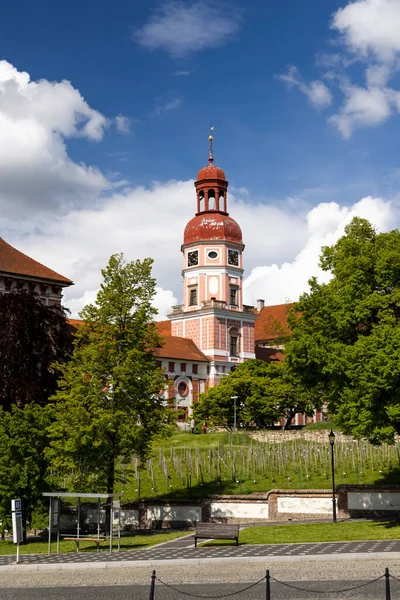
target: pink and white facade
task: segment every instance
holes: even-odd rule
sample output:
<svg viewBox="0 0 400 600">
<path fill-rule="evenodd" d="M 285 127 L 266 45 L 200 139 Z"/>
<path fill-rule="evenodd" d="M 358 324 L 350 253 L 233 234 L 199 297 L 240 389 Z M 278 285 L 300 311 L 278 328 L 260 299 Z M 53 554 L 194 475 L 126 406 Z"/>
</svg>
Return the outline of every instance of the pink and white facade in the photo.
<svg viewBox="0 0 400 600">
<path fill-rule="evenodd" d="M 222 169 L 213 166 L 212 137 L 210 135 L 210 147 L 209 164 L 199 171 L 195 184 L 197 212 L 186 226 L 182 248 L 183 260 L 183 305 L 173 307 L 171 316 L 171 335 L 191 339 L 210 361 L 209 378 L 208 384 L 212 387 L 218 384 L 221 377 L 228 373 L 233 365 L 255 357 L 255 347 L 254 326 L 257 315 L 253 307 L 243 305 L 243 256 L 244 246 L 240 227 L 227 211 L 227 194 L 228 182 Z"/>
</svg>

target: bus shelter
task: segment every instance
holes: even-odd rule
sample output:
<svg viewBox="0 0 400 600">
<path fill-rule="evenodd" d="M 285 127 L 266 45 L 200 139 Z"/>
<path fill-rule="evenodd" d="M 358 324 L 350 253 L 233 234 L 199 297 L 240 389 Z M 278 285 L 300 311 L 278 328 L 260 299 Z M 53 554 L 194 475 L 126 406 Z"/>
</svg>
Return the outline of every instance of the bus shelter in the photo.
<svg viewBox="0 0 400 600">
<path fill-rule="evenodd" d="M 105 537 L 109 536 L 109 549 L 111 554 L 113 538 L 117 537 L 118 543 L 118 551 L 120 551 L 121 514 L 120 507 L 120 501 L 122 494 L 86 493 L 56 492 L 47 492 L 42 495 L 49 498 L 49 516 L 48 539 L 48 554 L 51 555 L 51 535 L 56 532 L 57 546 L 57 554 L 60 550 L 60 530 L 62 503 L 63 499 L 77 500 L 77 511 L 75 539 L 84 541 L 87 536 L 82 531 L 81 520 L 82 504 L 82 500 L 90 501 L 97 504 L 97 517 L 94 532 L 99 540 L 103 529 Z M 108 532 L 103 528 L 102 530 L 101 517 L 103 509 L 109 509 L 109 515 Z"/>
</svg>

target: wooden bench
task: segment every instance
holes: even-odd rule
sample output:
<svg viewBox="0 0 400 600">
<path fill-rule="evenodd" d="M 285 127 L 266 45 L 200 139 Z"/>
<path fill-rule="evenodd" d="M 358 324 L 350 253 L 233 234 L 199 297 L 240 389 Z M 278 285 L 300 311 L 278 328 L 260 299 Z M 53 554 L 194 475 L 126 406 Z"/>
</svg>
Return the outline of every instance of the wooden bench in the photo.
<svg viewBox="0 0 400 600">
<path fill-rule="evenodd" d="M 195 535 L 194 534 L 195 542 L 195 547 L 197 547 L 197 539 L 232 539 L 236 541 L 236 545 L 238 545 L 239 531 L 239 525 L 233 524 L 205 523 L 199 522 L 201 523 L 197 523 Z"/>
<path fill-rule="evenodd" d="M 74 541 L 76 545 L 77 551 L 78 553 L 79 551 L 79 546 L 80 542 L 88 542 L 95 543 L 97 546 L 97 550 L 99 553 L 100 549 L 100 543 L 106 541 L 106 537 L 99 538 L 79 537 L 64 537 L 63 539 L 66 541 Z"/>
</svg>

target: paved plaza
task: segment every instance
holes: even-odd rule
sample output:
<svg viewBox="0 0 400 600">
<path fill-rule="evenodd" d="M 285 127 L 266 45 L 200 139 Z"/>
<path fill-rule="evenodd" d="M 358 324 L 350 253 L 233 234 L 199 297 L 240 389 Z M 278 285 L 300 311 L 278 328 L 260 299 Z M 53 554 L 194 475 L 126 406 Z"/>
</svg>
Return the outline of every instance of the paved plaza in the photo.
<svg viewBox="0 0 400 600">
<path fill-rule="evenodd" d="M 105 550 L 98 552 L 80 552 L 46 555 L 41 554 L 21 555 L 21 564 L 54 564 L 62 563 L 66 564 L 115 562 L 188 560 L 215 559 L 245 559 L 281 557 L 316 557 L 324 555 L 356 555 L 387 554 L 400 553 L 400 540 L 372 541 L 346 542 L 328 542 L 284 544 L 246 545 L 239 546 L 229 545 L 202 547 L 194 548 L 194 539 L 192 535 L 141 550 L 126 550 L 119 552 L 115 551 L 111 554 Z M 0 567 L 15 564 L 15 555 L 2 555 L 0 559 Z"/>
</svg>

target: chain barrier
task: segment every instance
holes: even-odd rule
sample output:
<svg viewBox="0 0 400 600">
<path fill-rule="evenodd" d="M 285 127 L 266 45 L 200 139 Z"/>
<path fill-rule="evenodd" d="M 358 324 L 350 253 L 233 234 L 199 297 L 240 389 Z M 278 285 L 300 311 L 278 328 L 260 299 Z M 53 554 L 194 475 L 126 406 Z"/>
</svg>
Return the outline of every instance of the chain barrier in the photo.
<svg viewBox="0 0 400 600">
<path fill-rule="evenodd" d="M 271 576 L 271 581 L 275 582 L 290 588 L 300 591 L 319 594 L 324 594 L 339 593 L 346 592 L 365 587 L 385 578 L 385 575 L 382 575 L 373 580 L 369 580 L 360 584 L 351 587 L 334 590 L 313 590 L 300 587 L 294 585 L 286 582 L 281 581 Z"/>
<path fill-rule="evenodd" d="M 246 586 L 236 591 L 228 593 L 213 595 L 203 595 L 181 590 L 174 586 L 165 582 L 156 576 L 156 572 L 153 570 L 151 586 L 150 600 L 154 600 L 155 583 L 156 581 L 175 592 L 190 597 L 205 600 L 219 600 L 240 594 L 251 589 L 265 581 L 267 586 L 267 599 L 271 598 L 270 582 L 274 582 L 295 590 L 297 591 L 325 595 L 342 593 L 364 588 L 386 578 L 386 599 L 390 600 L 390 578 L 400 581 L 400 577 L 390 574 L 387 567 L 384 574 L 374 579 L 370 580 L 351 586 L 344 588 L 332 590 L 318 590 L 301 587 L 288 582 L 282 581 L 271 576 L 268 569 L 266 575 L 257 581 Z"/>
<path fill-rule="evenodd" d="M 237 591 L 225 594 L 217 595 L 200 595 L 180 590 L 171 585 L 166 583 L 157 577 L 155 579 L 160 583 L 170 589 L 181 594 L 192 597 L 196 598 L 205 599 L 220 599 L 225 598 L 239 594 L 249 590 L 259 584 L 266 580 L 265 576 L 260 580 L 245 587 Z"/>
</svg>

